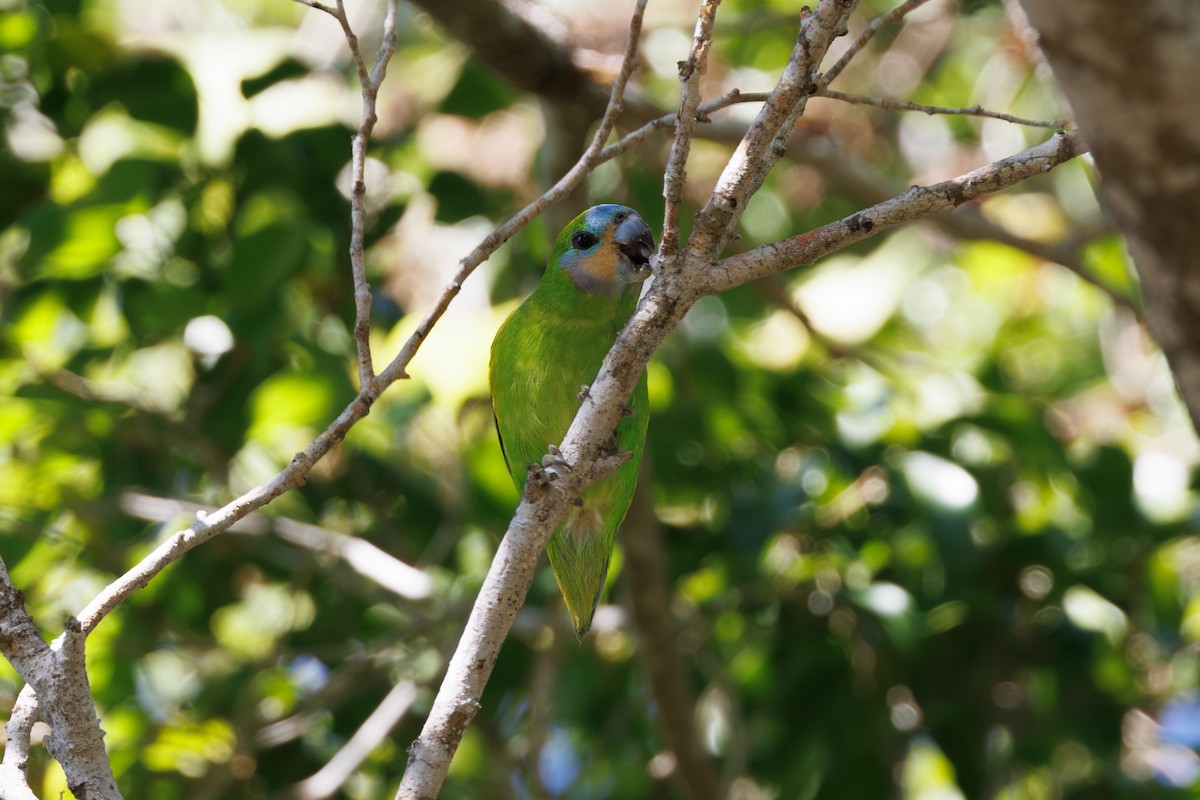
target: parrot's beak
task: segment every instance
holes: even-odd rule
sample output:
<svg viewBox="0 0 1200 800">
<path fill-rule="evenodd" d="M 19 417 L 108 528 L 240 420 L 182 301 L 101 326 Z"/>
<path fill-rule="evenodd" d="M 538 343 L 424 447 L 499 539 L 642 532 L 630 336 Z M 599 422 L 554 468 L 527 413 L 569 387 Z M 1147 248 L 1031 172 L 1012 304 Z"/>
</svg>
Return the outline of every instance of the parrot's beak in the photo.
<svg viewBox="0 0 1200 800">
<path fill-rule="evenodd" d="M 649 263 L 656 250 L 653 234 L 648 225 L 637 214 L 632 214 L 618 225 L 613 235 L 613 242 L 629 261 L 632 267 L 627 274 L 623 269 L 622 276 L 628 283 L 635 283 L 645 279 L 650 273 Z"/>
</svg>

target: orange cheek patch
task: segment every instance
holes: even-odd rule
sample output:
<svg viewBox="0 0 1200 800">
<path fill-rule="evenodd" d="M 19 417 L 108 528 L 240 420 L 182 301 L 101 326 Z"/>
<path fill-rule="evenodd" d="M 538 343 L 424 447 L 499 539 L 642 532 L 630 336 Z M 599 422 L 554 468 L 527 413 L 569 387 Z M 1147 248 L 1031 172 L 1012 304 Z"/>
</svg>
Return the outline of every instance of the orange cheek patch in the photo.
<svg viewBox="0 0 1200 800">
<path fill-rule="evenodd" d="M 594 278 L 607 283 L 618 281 L 618 252 L 607 241 L 594 253 L 585 259 L 581 265 L 582 269 Z"/>
</svg>

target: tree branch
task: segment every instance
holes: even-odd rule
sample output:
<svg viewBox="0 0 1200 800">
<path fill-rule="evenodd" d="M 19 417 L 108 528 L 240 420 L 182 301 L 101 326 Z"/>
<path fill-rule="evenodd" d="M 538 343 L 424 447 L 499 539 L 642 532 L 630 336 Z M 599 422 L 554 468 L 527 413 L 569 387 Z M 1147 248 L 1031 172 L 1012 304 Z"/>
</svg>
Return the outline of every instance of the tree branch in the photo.
<svg viewBox="0 0 1200 800">
<path fill-rule="evenodd" d="M 698 287 L 703 294 L 714 294 L 798 265 L 811 263 L 818 258 L 897 225 L 953 210 L 966 202 L 1010 187 L 1028 178 L 1041 174 L 1085 152 L 1087 148 L 1080 134 L 1074 131 L 1057 133 L 1044 143 L 954 179 L 925 187 L 913 187 L 902 194 L 838 221 L 798 236 L 765 245 L 720 261 L 700 279 Z"/>
<path fill-rule="evenodd" d="M 80 632 L 85 635 L 134 592 L 145 586 L 164 569 L 192 549 L 225 531 L 234 523 L 285 493 L 304 484 L 313 466 L 344 439 L 350 428 L 367 414 L 382 392 L 395 381 L 407 377 L 406 368 L 469 274 L 514 234 L 547 208 L 565 196 L 595 168 L 621 105 L 621 97 L 636 60 L 629 55 L 613 89 L 613 96 L 597 137 L 576 166 L 553 187 L 489 236 L 460 262 L 458 271 L 400 351 L 380 374 L 361 382 L 358 394 L 351 402 L 309 446 L 295 456 L 290 464 L 269 480 L 255 487 L 215 512 L 201 516 L 189 527 L 170 536 L 136 565 L 106 587 L 79 614 Z M 386 60 L 392 46 L 386 33 L 373 79 L 370 75 L 365 83 L 383 79 Z M 314 2 L 303 3 L 337 17 L 339 10 Z M 39 696 L 33 712 L 48 715 L 55 712 L 40 706 L 46 699 Z M 640 33 L 642 13 L 640 5 L 633 24 Z M 356 278 L 356 312 L 363 307 L 357 303 L 359 283 Z M 360 350 L 360 378 L 364 375 Z M 363 316 L 356 313 L 356 326 Z"/>
<path fill-rule="evenodd" d="M 818 88 L 822 90 L 841 74 L 851 61 L 879 31 L 883 27 L 902 18 L 929 0 L 907 0 L 905 2 L 886 13 L 873 18 L 854 40 L 833 65 L 820 76 L 817 84 Z"/>
<path fill-rule="evenodd" d="M 45 741 L 47 748 L 63 768 L 69 788 L 75 796 L 111 800 L 121 799 L 103 744 L 103 738 L 86 674 L 84 644 L 86 635 L 74 618 L 69 619 L 65 632 L 49 646 L 45 643 L 37 627 L 24 609 L 24 596 L 13 586 L 5 565 L 0 558 L 0 650 L 42 702 L 35 708 L 33 703 L 24 704 L 20 712 L 24 717 L 17 727 L 19 752 L 14 763 L 5 767 L 9 777 L 18 778 L 18 792 L 24 777 L 29 727 L 37 716 L 42 716 L 52 729 Z"/>
<path fill-rule="evenodd" d="M 607 356 L 557 452 L 575 468 L 564 475 L 539 473 L 531 476 L 526 491 L 494 559 L 422 733 L 410 749 L 409 765 L 396 796 L 400 800 L 436 797 L 463 732 L 477 713 L 481 696 L 504 639 L 532 581 L 538 556 L 552 530 L 583 486 L 597 477 L 605 446 L 648 359 L 699 296 L 717 289 L 704 266 L 723 246 L 747 199 L 761 184 L 769 167 L 755 160 L 777 161 L 783 150 L 777 146 L 781 128 L 801 110 L 812 68 L 841 28 L 854 3 L 823 0 L 816 13 L 806 20 L 784 76 L 723 174 L 687 248 L 690 263 L 680 272 L 660 273 Z M 1056 142 L 1053 151 L 1060 157 L 1027 158 L 1025 164 L 1037 163 L 1035 172 L 1006 161 L 927 191 L 909 191 L 899 205 L 913 218 L 949 209 L 975 196 L 1000 188 L 1003 181 L 989 179 L 993 173 L 1009 177 L 1009 185 L 1058 164 L 1072 148 Z M 726 289 L 757 276 L 753 271 L 769 261 L 775 272 L 793 266 L 780 258 L 792 252 L 783 242 L 771 261 L 764 252 L 741 268 L 733 258 L 721 264 Z M 900 220 L 899 209 L 875 209 L 880 220 L 856 227 L 855 234 L 831 238 L 826 253 L 893 225 L 886 212 Z M 946 196 L 945 208 L 935 199 Z M 1062 142 L 1075 142 L 1068 134 Z"/>
<path fill-rule="evenodd" d="M 33 726 L 38 721 L 36 697 L 30 684 L 26 684 L 18 695 L 11 710 L 9 720 L 6 726 L 6 735 L 3 760 L 0 764 L 0 796 L 9 800 L 37 800 L 28 783 L 28 760 Z"/>
<path fill-rule="evenodd" d="M 847 219 L 799 237 L 771 244 L 709 266 L 686 264 L 679 273 L 658 275 L 631 319 L 618 336 L 558 450 L 575 469 L 553 481 L 540 474 L 531 479 L 491 567 L 420 738 L 411 747 L 409 765 L 397 796 L 398 800 L 437 797 L 450 759 L 465 729 L 478 711 L 481 694 L 509 627 L 531 583 L 540 550 L 574 498 L 599 473 L 605 447 L 650 356 L 698 298 L 807 262 L 902 223 L 950 210 L 964 202 L 1010 186 L 1053 168 L 1086 150 L 1077 133 L 1060 133 L 1044 144 L 951 181 L 924 188 L 916 188 Z M 721 224 L 724 218 L 704 221 L 708 225 Z"/>
<path fill-rule="evenodd" d="M 362 101 L 360 125 L 352 139 L 351 176 L 351 231 L 350 254 L 356 310 L 354 332 L 358 356 L 360 387 L 366 387 L 375 375 L 369 340 L 372 297 L 366 275 L 364 244 L 367 218 L 365 172 L 367 146 L 378 119 L 376 111 L 377 95 L 396 45 L 396 0 L 388 0 L 383 26 L 383 35 L 373 68 L 369 72 L 357 38 L 352 29 L 342 0 L 337 0 L 335 8 L 307 0 L 296 0 L 331 15 L 341 26 L 358 76 Z"/>
<path fill-rule="evenodd" d="M 813 90 L 812 77 L 835 37 L 843 34 L 849 17 L 859 0 L 822 0 L 816 11 L 803 18 L 797 40 L 780 80 L 769 96 L 724 169 L 709 200 L 697 217 L 697 225 L 688 243 L 688 259 L 696 264 L 707 263 L 716 258 L 734 234 L 734 227 L 752 196 L 761 186 L 770 170 L 784 153 L 796 122 L 804 111 L 809 93 Z"/>
<path fill-rule="evenodd" d="M 398 800 L 436 798 L 461 737 L 479 709 L 480 698 L 505 637 L 529 589 L 539 555 L 553 529 L 582 489 L 616 464 L 604 451 L 636 382 L 652 353 L 700 295 L 680 281 L 685 272 L 660 274 L 615 342 L 557 452 L 574 468 L 565 474 L 551 471 L 531 473 L 523 497 L 496 554 L 420 737 L 410 746 L 408 766 L 396 796 Z M 857 0 L 823 0 L 817 12 L 805 21 L 792 58 L 775 93 L 777 104 L 767 103 L 757 125 L 745 137 L 738 180 L 723 179 L 725 190 L 752 194 L 766 174 L 747 163 L 747 154 L 762 153 L 805 95 L 799 91 L 811 68 L 806 59 L 820 59 Z M 695 245 L 697 235 L 709 242 L 719 241 L 738 214 L 710 214 L 692 235 L 688 255 L 706 249 Z"/>
<path fill-rule="evenodd" d="M 567 511 L 569 500 L 578 496 L 583 480 L 598 478 L 604 468 L 613 469 L 619 464 L 612 459 L 595 458 L 589 464 L 594 468 L 574 470 L 564 476 L 555 470 L 530 474 L 523 498 L 496 553 L 421 734 L 410 746 L 408 764 L 397 793 L 397 800 L 437 797 L 463 733 L 479 709 L 479 700 L 511 624 L 522 604 L 533 578 L 537 560 L 553 528 Z M 631 23 L 622 68 L 613 86 L 608 107 L 592 142 L 578 164 L 546 194 L 516 217 L 530 219 L 556 199 L 566 194 L 595 167 L 621 108 L 625 87 L 635 65 L 646 0 L 638 0 Z M 457 293 L 457 282 L 450 286 Z"/>
<path fill-rule="evenodd" d="M 433 589 L 433 581 L 428 573 L 404 562 L 365 539 L 346 534 L 340 534 L 315 525 L 284 517 L 269 517 L 257 514 L 250 514 L 233 523 L 228 530 L 235 533 L 261 534 L 270 531 L 284 541 L 314 552 L 328 554 L 340 559 L 354 572 L 406 600 L 423 600 L 429 597 Z M 127 490 L 120 497 L 121 510 L 132 516 L 151 521 L 168 522 L 181 516 L 198 516 L 210 513 L 208 508 L 199 504 L 154 496 Z"/>
<path fill-rule="evenodd" d="M 533 578 L 539 556 L 552 530 L 568 510 L 570 499 L 566 492 L 555 487 L 543 476 L 530 474 L 525 495 L 498 548 L 420 736 L 410 745 L 408 764 L 396 795 L 397 800 L 431 800 L 439 794 L 452 758 L 465 731 L 480 708 L 480 698 L 513 620 L 521 607 Z"/>
<path fill-rule="evenodd" d="M 555 525 L 585 485 L 616 465 L 615 459 L 602 455 L 626 401 L 651 354 L 699 297 L 804 263 L 900 223 L 939 213 L 1047 170 L 1085 150 L 1076 134 L 1060 134 L 1046 144 L 949 182 L 913 190 L 832 225 L 715 263 L 749 200 L 781 153 L 813 87 L 812 77 L 831 40 L 841 33 L 857 0 L 825 0 L 804 21 L 789 65 L 735 154 L 699 220 L 680 272 L 660 275 L 615 344 L 559 449 L 575 470 L 533 475 L 494 561 L 421 737 L 415 743 L 398 797 L 435 797 L 463 731 L 472 719 L 499 649 L 529 586 L 541 550 Z M 192 548 L 217 535 L 287 491 L 304 484 L 314 464 L 338 444 L 392 382 L 406 377 L 405 368 L 473 269 L 537 215 L 569 193 L 598 164 L 623 150 L 603 147 L 621 107 L 625 85 L 633 69 L 644 0 L 640 0 L 621 69 L 598 133 L 582 159 L 553 188 L 495 231 L 461 262 L 454 278 L 389 366 L 376 376 L 358 327 L 369 325 L 370 294 L 361 257 L 355 270 L 356 338 L 359 342 L 360 390 L 355 398 L 306 449 L 275 477 L 172 536 L 97 596 L 51 647 L 44 644 L 4 571 L 0 578 L 0 645 L 38 696 L 25 692 L 15 728 L 15 762 L 28 750 L 26 722 L 43 716 L 54 729 L 47 746 L 63 766 L 76 796 L 120 797 L 108 766 L 84 671 L 84 638 L 117 605 Z M 378 89 L 394 44 L 395 0 L 390 0 L 383 44 L 373 73 L 367 74 L 352 32 L 345 28 L 364 90 L 363 124 L 355 138 L 354 157 L 363 159 L 374 121 L 373 96 L 368 110 L 366 86 Z M 0 780 L 15 776 L 18 793 L 24 781 L 22 767 L 5 756 Z M 696 94 L 695 115 L 747 99 L 734 94 L 702 106 Z M 340 0 L 336 9 L 313 0 L 297 1 L 344 19 Z M 357 172 L 352 197 L 352 225 L 361 232 L 354 202 L 363 173 Z"/>
<path fill-rule="evenodd" d="M 1018 117 L 1010 114 L 988 110 L 978 105 L 967 107 L 944 107 L 849 94 L 821 87 L 815 94 L 818 96 L 856 105 L 865 105 L 888 110 L 916 111 L 931 115 L 949 115 L 976 116 L 996 119 L 1024 126 L 1051 128 L 1061 128 L 1069 124 L 1070 120 L 1063 119 L 1055 120 L 1036 120 Z"/>
<path fill-rule="evenodd" d="M 406 680 L 396 684 L 380 704 L 362 724 L 340 750 L 316 773 L 297 784 L 289 794 L 297 800 L 323 800 L 334 795 L 346 782 L 374 749 L 384 742 L 392 729 L 404 716 L 416 698 L 417 691 L 414 683 Z"/>
<path fill-rule="evenodd" d="M 605 108 L 608 93 L 575 64 L 560 28 L 549 12 L 525 0 L 413 0 L 457 39 L 467 45 L 489 67 L 519 89 L 533 93 L 556 104 L 580 107 L 582 112 L 594 118 Z"/>
<path fill-rule="evenodd" d="M 701 98 L 700 82 L 707 71 L 708 55 L 711 45 L 713 27 L 720 0 L 705 0 L 698 15 L 691 51 L 687 60 L 678 63 L 678 73 L 681 86 L 679 110 L 675 116 L 675 134 L 665 171 L 664 188 L 665 210 L 660 246 L 660 269 L 672 269 L 676 267 L 679 245 L 679 217 L 686 174 L 686 163 L 690 152 L 692 135 Z"/>
<path fill-rule="evenodd" d="M 1046 243 L 1015 234 L 982 216 L 976 207 L 968 207 L 950 215 L 939 215 L 925 221 L 957 239 L 995 241 L 1065 268 L 1104 293 L 1115 305 L 1128 309 L 1137 319 L 1145 321 L 1142 309 L 1134 299 L 1115 290 L 1093 275 L 1084 264 L 1079 251 L 1081 246 L 1110 229 L 1102 225 L 1097 230 L 1083 232 L 1062 243 Z M 788 158 L 815 167 L 837 190 L 864 204 L 875 204 L 892 196 L 893 192 L 863 164 L 852 157 L 836 152 L 831 142 L 810 136 L 793 140 L 788 149 Z M 741 131 L 729 131 L 731 126 L 720 124 L 704 132 L 721 141 L 740 139 Z"/>
<path fill-rule="evenodd" d="M 621 104 L 619 100 L 633 68 L 632 58 L 627 63 L 613 88 L 613 99 L 592 145 L 572 170 L 544 194 L 491 234 L 459 263 L 458 271 L 401 349 L 385 369 L 362 386 L 354 399 L 324 431 L 283 470 L 271 479 L 252 489 L 212 514 L 206 514 L 190 527 L 176 533 L 98 595 L 79 615 L 85 634 L 133 592 L 149 583 L 159 572 L 191 549 L 225 531 L 236 521 L 266 505 L 282 494 L 305 483 L 313 466 L 344 439 L 350 428 L 366 415 L 383 390 L 399 379 L 408 378 L 405 370 L 470 273 L 513 235 L 584 179 L 596 165 Z M 632 24 L 640 33 L 641 13 L 640 8 Z"/>
<path fill-rule="evenodd" d="M 598 158 L 598 162 L 604 162 L 620 155 L 646 140 L 652 134 L 670 127 L 675 124 L 678 118 L 677 112 L 663 115 L 649 121 L 639 128 L 627 134 L 618 141 L 605 148 Z M 735 89 L 724 96 L 701 105 L 696 110 L 697 121 L 709 122 L 709 115 L 717 111 L 739 103 L 762 102 L 767 98 L 767 93 L 743 93 Z"/>
</svg>

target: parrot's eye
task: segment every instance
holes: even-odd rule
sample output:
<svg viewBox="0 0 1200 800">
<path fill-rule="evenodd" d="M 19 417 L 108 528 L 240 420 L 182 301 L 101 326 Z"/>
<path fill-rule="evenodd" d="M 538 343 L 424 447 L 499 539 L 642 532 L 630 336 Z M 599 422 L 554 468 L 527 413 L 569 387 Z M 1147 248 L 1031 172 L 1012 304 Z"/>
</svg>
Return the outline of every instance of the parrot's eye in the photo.
<svg viewBox="0 0 1200 800">
<path fill-rule="evenodd" d="M 572 246 L 576 249 L 587 249 L 593 246 L 597 240 L 594 235 L 586 231 L 581 231 L 574 234 L 571 239 Z"/>
</svg>

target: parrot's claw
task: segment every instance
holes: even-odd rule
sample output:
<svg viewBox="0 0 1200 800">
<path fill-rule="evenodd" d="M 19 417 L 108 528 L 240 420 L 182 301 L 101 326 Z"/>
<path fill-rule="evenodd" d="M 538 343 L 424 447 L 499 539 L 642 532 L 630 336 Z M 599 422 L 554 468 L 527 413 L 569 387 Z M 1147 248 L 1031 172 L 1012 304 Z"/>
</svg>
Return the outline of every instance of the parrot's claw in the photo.
<svg viewBox="0 0 1200 800">
<path fill-rule="evenodd" d="M 636 416 L 636 411 L 630 406 L 627 405 L 622 408 L 621 414 L 622 418 L 628 418 Z"/>
<path fill-rule="evenodd" d="M 589 398 L 590 394 L 589 395 L 590 387 L 588 384 L 583 384 L 580 391 L 577 396 L 578 402 L 582 403 L 585 400 Z"/>
</svg>

